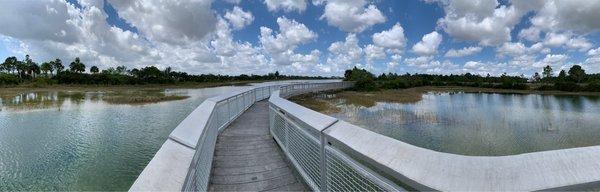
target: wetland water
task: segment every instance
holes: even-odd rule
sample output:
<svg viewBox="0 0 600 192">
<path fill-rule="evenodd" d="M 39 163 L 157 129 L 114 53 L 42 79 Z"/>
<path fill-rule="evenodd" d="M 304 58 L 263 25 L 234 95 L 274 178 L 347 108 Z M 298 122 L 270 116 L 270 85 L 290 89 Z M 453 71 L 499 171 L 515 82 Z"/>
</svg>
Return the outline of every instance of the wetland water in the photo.
<svg viewBox="0 0 600 192">
<path fill-rule="evenodd" d="M 159 93 L 141 91 L 129 94 L 153 95 L 157 94 L 190 96 L 186 99 L 146 104 L 112 104 L 104 100 L 106 93 L 90 92 L 85 93 L 69 92 L 45 92 L 27 93 L 1 97 L 0 104 L 0 191 L 12 191 L 16 190 L 27 191 L 52 190 L 58 191 L 73 190 L 92 190 L 96 191 L 127 190 L 167 138 L 171 131 L 192 111 L 206 99 L 217 95 L 248 88 L 227 86 L 214 88 L 165 90 Z M 259 83 L 259 85 L 273 84 L 279 82 Z"/>
<path fill-rule="evenodd" d="M 421 147 L 443 152 L 466 155 L 489 156 L 509 155 L 540 151 L 600 145 L 600 96 L 576 96 L 521 94 L 454 93 L 425 93 L 421 101 L 414 103 L 399 103 L 377 102 L 375 106 L 367 107 L 347 103 L 342 99 L 327 99 L 341 109 L 329 115 L 384 135 Z"/>
<path fill-rule="evenodd" d="M 182 89 L 165 91 L 169 94 L 186 95 L 188 99 L 140 105 L 112 104 L 103 101 L 104 93 L 42 92 L 21 94 L 8 98 L 3 98 L 0 114 L 0 190 L 127 190 L 131 184 L 167 138 L 170 132 L 197 106 L 207 98 L 243 88 L 241 87 L 220 87 L 200 89 Z M 136 94 L 149 94 L 142 91 Z"/>
</svg>

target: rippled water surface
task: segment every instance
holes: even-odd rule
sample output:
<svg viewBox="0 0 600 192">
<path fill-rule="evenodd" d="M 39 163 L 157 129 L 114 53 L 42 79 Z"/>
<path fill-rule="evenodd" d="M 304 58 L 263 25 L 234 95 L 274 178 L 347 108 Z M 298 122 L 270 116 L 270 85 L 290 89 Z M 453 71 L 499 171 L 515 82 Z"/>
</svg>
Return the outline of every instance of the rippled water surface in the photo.
<svg viewBox="0 0 600 192">
<path fill-rule="evenodd" d="M 175 90 L 178 94 L 189 95 L 190 99 L 142 105 L 117 105 L 109 104 L 101 100 L 103 93 L 78 93 L 46 92 L 32 93 L 19 95 L 9 100 L 3 100 L 4 105 L 0 114 L 0 190 L 126 190 L 166 139 L 168 135 L 184 117 L 204 100 L 218 94 L 240 89 L 242 87 L 221 87 L 217 88 Z"/>
<path fill-rule="evenodd" d="M 423 100 L 416 103 L 406 104 L 378 102 L 375 106 L 367 107 L 346 104 L 341 100 L 334 101 L 342 108 L 340 112 L 331 115 L 360 126 L 414 145 L 438 151 L 468 155 L 484 155 L 488 156 L 507 155 L 549 150 L 600 145 L 600 97 L 594 96 L 573 96 L 502 94 L 465 93 L 431 93 L 423 95 Z"/>
<path fill-rule="evenodd" d="M 188 99 L 141 105 L 111 104 L 102 100 L 104 93 L 44 92 L 21 94 L 9 97 L 3 97 L 0 101 L 0 191 L 15 190 L 127 190 L 166 139 L 171 131 L 194 109 L 207 98 L 236 90 L 245 89 L 249 87 L 218 87 L 214 88 L 165 90 L 165 94 L 187 95 Z"/>
</svg>

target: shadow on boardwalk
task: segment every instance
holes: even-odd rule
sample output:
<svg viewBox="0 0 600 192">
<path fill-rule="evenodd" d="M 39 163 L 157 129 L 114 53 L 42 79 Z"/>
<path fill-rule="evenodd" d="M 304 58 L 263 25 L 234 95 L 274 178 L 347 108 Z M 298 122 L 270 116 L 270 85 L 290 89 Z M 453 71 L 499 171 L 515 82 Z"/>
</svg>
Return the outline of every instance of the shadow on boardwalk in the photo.
<svg viewBox="0 0 600 192">
<path fill-rule="evenodd" d="M 213 163 L 212 173 L 209 190 L 215 191 L 308 191 L 305 186 L 294 173 L 275 142 L 269 131 L 268 104 L 266 101 L 256 103 L 238 118 L 218 136 Z"/>
</svg>

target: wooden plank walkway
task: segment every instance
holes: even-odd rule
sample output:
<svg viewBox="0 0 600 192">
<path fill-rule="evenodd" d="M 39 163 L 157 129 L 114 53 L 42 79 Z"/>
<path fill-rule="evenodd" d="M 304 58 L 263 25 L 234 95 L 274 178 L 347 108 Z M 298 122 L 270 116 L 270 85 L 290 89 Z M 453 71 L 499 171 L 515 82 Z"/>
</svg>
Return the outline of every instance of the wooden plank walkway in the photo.
<svg viewBox="0 0 600 192">
<path fill-rule="evenodd" d="M 256 103 L 238 118 L 218 136 L 215 152 L 209 190 L 212 191 L 307 191 L 308 188 L 300 181 L 298 176 L 292 172 L 291 167 L 285 159 L 281 150 L 275 142 L 269 131 L 268 104 L 265 100 Z"/>
</svg>

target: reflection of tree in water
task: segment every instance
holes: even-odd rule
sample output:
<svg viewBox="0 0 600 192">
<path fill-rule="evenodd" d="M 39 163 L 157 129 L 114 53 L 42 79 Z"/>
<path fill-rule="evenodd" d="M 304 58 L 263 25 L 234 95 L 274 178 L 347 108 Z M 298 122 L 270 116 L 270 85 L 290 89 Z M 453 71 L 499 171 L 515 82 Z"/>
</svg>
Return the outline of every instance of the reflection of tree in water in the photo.
<svg viewBox="0 0 600 192">
<path fill-rule="evenodd" d="M 168 90 L 154 89 L 152 90 L 138 90 L 130 91 L 108 92 L 94 92 L 72 91 L 45 91 L 24 93 L 20 93 L 12 95 L 4 95 L 0 96 L 0 110 L 12 110 L 19 111 L 39 109 L 44 109 L 57 108 L 61 110 L 65 103 L 79 105 L 86 101 L 105 102 L 111 104 L 141 104 L 166 101 L 183 99 L 188 98 L 187 91 L 177 90 Z"/>
<path fill-rule="evenodd" d="M 99 97 L 97 93 L 70 92 L 50 91 L 42 91 L 44 92 L 39 92 L 19 93 L 15 95 L 9 96 L 1 96 L 1 102 L 0 109 L 5 110 L 5 109 L 18 111 L 27 110 L 42 109 L 57 108 L 60 110 L 65 102 L 69 102 L 75 104 L 79 104 L 86 100 L 99 100 Z"/>
</svg>

